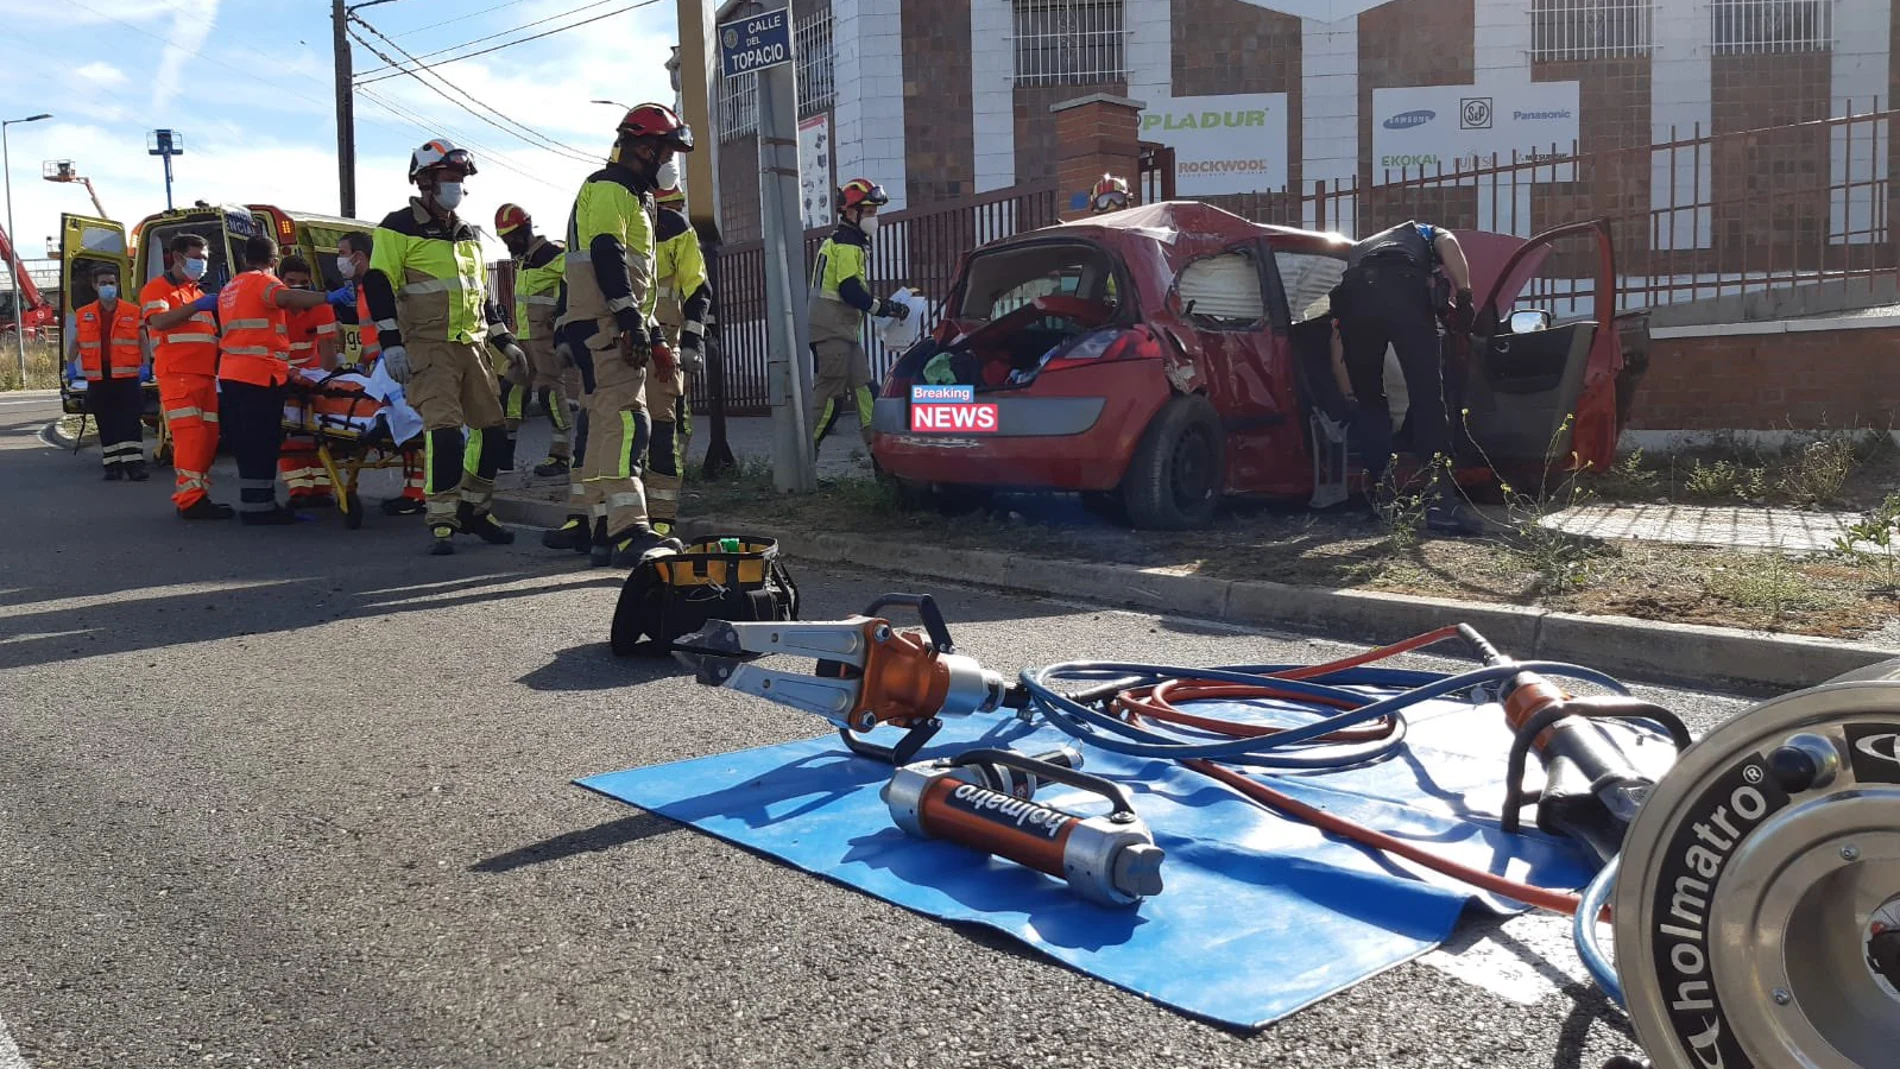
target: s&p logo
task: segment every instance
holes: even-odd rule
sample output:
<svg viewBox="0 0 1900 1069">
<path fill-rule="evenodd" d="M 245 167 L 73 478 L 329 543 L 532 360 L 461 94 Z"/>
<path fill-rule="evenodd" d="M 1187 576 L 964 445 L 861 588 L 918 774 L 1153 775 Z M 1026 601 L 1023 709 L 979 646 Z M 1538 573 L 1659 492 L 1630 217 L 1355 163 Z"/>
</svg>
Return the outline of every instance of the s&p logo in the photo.
<svg viewBox="0 0 1900 1069">
<path fill-rule="evenodd" d="M 1462 98 L 1460 108 L 1460 129 L 1491 129 L 1493 125 L 1493 98 Z"/>
</svg>

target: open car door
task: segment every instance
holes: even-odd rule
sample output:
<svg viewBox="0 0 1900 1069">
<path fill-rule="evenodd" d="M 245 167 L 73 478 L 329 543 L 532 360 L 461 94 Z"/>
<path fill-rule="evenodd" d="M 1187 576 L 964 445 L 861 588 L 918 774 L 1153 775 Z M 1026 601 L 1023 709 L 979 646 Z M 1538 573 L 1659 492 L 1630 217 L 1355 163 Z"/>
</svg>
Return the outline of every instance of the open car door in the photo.
<svg viewBox="0 0 1900 1069">
<path fill-rule="evenodd" d="M 96 269 L 103 266 L 115 268 L 119 273 L 122 299 L 137 302 L 139 283 L 132 274 L 125 227 L 118 222 L 68 213 L 61 215 L 60 247 L 60 291 L 59 306 L 62 348 L 73 338 L 76 310 L 99 299 L 91 277 Z M 66 376 L 62 371 L 62 398 L 71 392 Z M 60 354 L 62 368 L 66 362 L 66 351 Z"/>
<path fill-rule="evenodd" d="M 1593 220 L 1561 226 L 1530 238 L 1494 273 L 1478 307 L 1461 403 L 1471 439 L 1491 465 L 1515 471 L 1571 470 L 1587 466 L 1603 471 L 1613 463 L 1618 430 L 1616 380 L 1623 361 L 1614 322 L 1616 299 L 1614 259 L 1607 220 Z M 1523 309 L 1513 314 L 1516 300 L 1557 241 L 1584 236 L 1595 237 L 1594 314 L 1579 320 L 1555 323 L 1546 310 Z"/>
</svg>

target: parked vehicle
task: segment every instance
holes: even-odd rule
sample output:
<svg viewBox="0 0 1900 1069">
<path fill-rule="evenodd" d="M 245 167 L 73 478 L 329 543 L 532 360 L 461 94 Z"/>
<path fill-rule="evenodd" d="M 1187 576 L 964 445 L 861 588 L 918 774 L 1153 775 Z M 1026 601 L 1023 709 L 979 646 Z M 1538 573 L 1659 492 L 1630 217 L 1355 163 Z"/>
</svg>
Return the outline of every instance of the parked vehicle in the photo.
<svg viewBox="0 0 1900 1069">
<path fill-rule="evenodd" d="M 12 274 L 12 289 L 0 293 L 0 337 L 10 338 L 13 331 L 23 328 L 30 337 L 37 339 L 47 336 L 57 321 L 53 305 L 35 284 L 12 244 L 10 236 L 0 227 L 0 260 Z"/>
<path fill-rule="evenodd" d="M 964 256 L 935 330 L 897 360 L 875 403 L 872 453 L 881 471 L 905 486 L 966 498 L 990 490 L 1079 491 L 1143 528 L 1184 528 L 1206 523 L 1224 495 L 1307 497 L 1360 468 L 1325 447 L 1348 411 L 1333 370 L 1327 296 L 1344 271 L 1350 240 L 1341 235 L 1259 225 L 1199 202 L 1166 202 L 1056 226 L 993 242 Z M 1487 479 L 1491 469 L 1609 465 L 1647 354 L 1647 314 L 1616 315 L 1614 258 L 1606 221 L 1560 227 L 1529 239 L 1461 232 L 1480 302 L 1464 373 L 1450 376 L 1469 439 L 1460 478 Z M 1574 238 L 1594 241 L 1594 315 L 1559 318 L 1553 300 L 1540 309 L 1516 303 L 1557 242 Z M 934 381 L 968 385 L 984 419 L 914 418 L 911 390 L 929 367 Z"/>
</svg>

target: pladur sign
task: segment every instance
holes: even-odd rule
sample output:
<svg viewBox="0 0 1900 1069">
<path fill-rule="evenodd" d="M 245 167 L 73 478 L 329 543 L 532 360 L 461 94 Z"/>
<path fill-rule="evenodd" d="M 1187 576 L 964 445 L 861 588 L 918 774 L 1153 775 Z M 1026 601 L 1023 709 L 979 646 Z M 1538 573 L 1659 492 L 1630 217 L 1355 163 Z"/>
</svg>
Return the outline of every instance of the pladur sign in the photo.
<svg viewBox="0 0 1900 1069">
<path fill-rule="evenodd" d="M 1499 165 L 1509 165 L 1515 152 L 1518 161 L 1571 155 L 1580 134 L 1579 82 L 1513 82 L 1499 79 L 1466 86 L 1456 85 L 1374 89 L 1371 172 L 1375 185 L 1410 177 L 1490 166 L 1494 154 Z M 1572 166 L 1535 169 L 1530 180 L 1540 182 L 1575 180 Z"/>
<path fill-rule="evenodd" d="M 1141 114 L 1141 140 L 1164 143 L 1175 150 L 1177 196 L 1184 198 L 1276 191 L 1288 183 L 1288 126 L 1286 93 L 1172 98 L 1151 101 Z"/>
</svg>

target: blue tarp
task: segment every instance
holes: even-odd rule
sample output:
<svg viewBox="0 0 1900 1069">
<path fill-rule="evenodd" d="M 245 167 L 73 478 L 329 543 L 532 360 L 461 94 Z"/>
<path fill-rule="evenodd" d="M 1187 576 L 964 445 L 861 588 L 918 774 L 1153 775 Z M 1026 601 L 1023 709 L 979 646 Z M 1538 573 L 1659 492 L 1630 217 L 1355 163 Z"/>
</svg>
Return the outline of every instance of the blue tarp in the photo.
<svg viewBox="0 0 1900 1069">
<path fill-rule="evenodd" d="M 1467 904 L 1476 901 L 1503 912 L 1518 908 L 1268 812 L 1208 778 L 1169 762 L 1134 759 L 1083 746 L 1087 770 L 1125 784 L 1165 854 L 1163 894 L 1120 911 L 1089 904 L 1040 873 L 954 845 L 910 838 L 894 826 L 878 793 L 891 769 L 852 755 L 833 736 L 590 777 L 579 785 L 928 915 L 994 927 L 1079 970 L 1182 1011 L 1236 1027 L 1257 1028 L 1432 949 L 1450 935 Z M 1496 828 L 1509 736 L 1497 708 L 1439 702 L 1417 707 L 1404 755 L 1369 766 L 1317 775 L 1275 776 L 1271 784 L 1306 801 L 1458 860 L 1543 886 L 1576 889 L 1588 880 L 1592 866 L 1572 846 L 1534 832 L 1510 837 Z M 951 721 L 918 759 L 991 744 L 1036 754 L 1070 741 L 1054 729 L 994 718 Z M 1037 800 L 1076 811 L 1101 812 L 1085 793 L 1046 786 Z M 1262 707 L 1202 702 L 1194 711 L 1218 717 L 1258 716 Z"/>
</svg>

